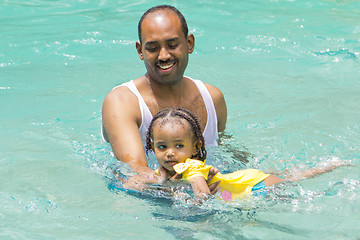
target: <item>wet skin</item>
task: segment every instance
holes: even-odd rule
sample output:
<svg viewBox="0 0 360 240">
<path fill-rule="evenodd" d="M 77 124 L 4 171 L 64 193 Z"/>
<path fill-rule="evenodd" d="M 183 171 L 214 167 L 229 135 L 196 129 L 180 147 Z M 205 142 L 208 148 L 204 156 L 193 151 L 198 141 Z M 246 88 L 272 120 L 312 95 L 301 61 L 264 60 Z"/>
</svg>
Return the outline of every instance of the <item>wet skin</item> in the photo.
<svg viewBox="0 0 360 240">
<path fill-rule="evenodd" d="M 155 125 L 153 129 L 153 134 L 154 138 L 153 147 L 156 157 L 160 165 L 164 167 L 171 175 L 175 174 L 174 170 L 173 168 L 175 164 L 185 162 L 186 159 L 197 153 L 197 150 L 193 138 L 193 134 L 190 129 L 190 125 L 186 122 L 182 120 L 183 124 L 178 124 L 169 122 L 162 126 Z"/>
<path fill-rule="evenodd" d="M 194 46 L 194 36 L 191 34 L 185 36 L 182 30 L 180 21 L 176 14 L 171 11 L 166 10 L 162 10 L 149 14 L 144 20 L 142 24 L 142 43 L 137 42 L 136 46 L 140 59 L 144 60 L 147 71 L 147 77 L 161 84 L 168 84 L 170 85 L 181 81 L 188 62 L 188 54 L 193 52 Z"/>
</svg>

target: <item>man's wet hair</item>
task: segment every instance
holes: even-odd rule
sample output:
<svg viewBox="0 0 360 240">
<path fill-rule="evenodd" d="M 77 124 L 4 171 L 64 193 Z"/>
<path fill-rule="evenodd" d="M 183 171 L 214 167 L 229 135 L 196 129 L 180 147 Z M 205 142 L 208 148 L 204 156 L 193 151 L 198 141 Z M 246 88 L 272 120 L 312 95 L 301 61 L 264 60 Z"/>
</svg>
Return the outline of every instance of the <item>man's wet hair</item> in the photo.
<svg viewBox="0 0 360 240">
<path fill-rule="evenodd" d="M 143 21 L 148 14 L 161 10 L 166 10 L 166 9 L 174 12 L 178 17 L 181 23 L 183 34 L 184 32 L 185 38 L 187 38 L 188 32 L 188 28 L 187 23 L 184 17 L 180 11 L 176 8 L 172 6 L 168 5 L 157 5 L 159 6 L 155 6 L 147 10 L 142 16 L 139 21 L 138 26 L 138 34 L 140 43 L 142 43 L 142 38 L 141 28 Z"/>
<path fill-rule="evenodd" d="M 194 136 L 194 140 L 196 143 L 196 147 L 198 150 L 196 154 L 190 157 L 192 158 L 203 161 L 206 159 L 207 152 L 205 148 L 205 141 L 201 129 L 199 122 L 193 113 L 185 109 L 179 108 L 167 108 L 157 113 L 153 118 L 149 126 L 146 136 L 146 153 L 152 150 L 153 136 L 153 127 L 155 122 L 160 121 L 160 127 L 164 126 L 166 123 L 179 121 L 180 124 L 183 124 L 183 122 L 180 122 L 182 119 L 188 122 L 190 126 Z"/>
</svg>

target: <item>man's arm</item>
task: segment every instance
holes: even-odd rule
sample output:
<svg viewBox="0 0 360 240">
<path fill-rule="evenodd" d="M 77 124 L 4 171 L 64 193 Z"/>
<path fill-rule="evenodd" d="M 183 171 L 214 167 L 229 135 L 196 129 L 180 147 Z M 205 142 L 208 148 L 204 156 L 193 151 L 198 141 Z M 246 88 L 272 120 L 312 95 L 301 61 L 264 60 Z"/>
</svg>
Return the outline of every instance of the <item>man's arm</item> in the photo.
<svg viewBox="0 0 360 240">
<path fill-rule="evenodd" d="M 117 159 L 126 163 L 131 167 L 131 169 L 138 173 L 147 173 L 154 172 L 148 168 L 145 154 L 140 134 L 138 129 L 141 122 L 141 114 L 137 97 L 130 92 L 126 87 L 120 87 L 111 91 L 106 97 L 103 104 L 102 113 L 102 121 L 104 133 L 105 136 L 110 143 L 113 151 Z"/>
</svg>

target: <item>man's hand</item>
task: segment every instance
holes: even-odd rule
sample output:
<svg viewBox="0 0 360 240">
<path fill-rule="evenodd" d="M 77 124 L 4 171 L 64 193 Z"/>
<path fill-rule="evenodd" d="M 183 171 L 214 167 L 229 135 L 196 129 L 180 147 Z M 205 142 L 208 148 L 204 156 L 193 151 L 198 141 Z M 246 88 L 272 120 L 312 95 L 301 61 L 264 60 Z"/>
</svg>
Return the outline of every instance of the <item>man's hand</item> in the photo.
<svg viewBox="0 0 360 240">
<path fill-rule="evenodd" d="M 123 188 L 126 189 L 134 190 L 139 191 L 144 191 L 142 190 L 146 189 L 146 183 L 145 185 L 141 177 L 138 176 L 140 175 L 135 175 L 126 180 L 122 179 L 119 179 L 123 181 Z"/>
<path fill-rule="evenodd" d="M 159 178 L 155 173 L 154 171 L 150 172 L 142 173 L 132 176 L 125 180 L 126 179 L 118 179 L 122 181 L 123 181 L 123 186 L 125 189 L 129 189 L 133 190 L 142 191 L 149 188 L 149 185 L 154 184 L 156 184 L 160 182 Z"/>
<path fill-rule="evenodd" d="M 124 188 L 129 189 L 140 191 L 142 191 L 146 189 L 149 189 L 151 184 L 162 184 L 167 181 L 169 180 L 173 182 L 175 182 L 181 179 L 182 175 L 183 174 L 176 174 L 170 178 L 169 177 L 169 172 L 161 166 L 159 168 L 159 175 L 156 174 L 155 171 L 140 174 L 132 176 L 127 180 L 123 182 L 123 184 Z M 215 182 L 209 185 L 210 182 L 215 175 L 219 172 L 218 169 L 213 167 L 209 170 L 208 179 L 206 182 L 208 185 L 210 192 L 213 196 L 215 194 L 219 191 L 219 187 L 220 181 Z"/>
<path fill-rule="evenodd" d="M 124 188 L 136 190 L 141 191 L 151 188 L 152 183 L 153 184 L 162 184 L 169 180 L 170 176 L 168 171 L 164 168 L 160 165 L 158 169 L 158 174 L 154 171 L 153 170 L 139 173 L 136 175 L 130 177 L 129 179 L 125 180 L 119 179 L 123 181 L 123 184 Z"/>
</svg>

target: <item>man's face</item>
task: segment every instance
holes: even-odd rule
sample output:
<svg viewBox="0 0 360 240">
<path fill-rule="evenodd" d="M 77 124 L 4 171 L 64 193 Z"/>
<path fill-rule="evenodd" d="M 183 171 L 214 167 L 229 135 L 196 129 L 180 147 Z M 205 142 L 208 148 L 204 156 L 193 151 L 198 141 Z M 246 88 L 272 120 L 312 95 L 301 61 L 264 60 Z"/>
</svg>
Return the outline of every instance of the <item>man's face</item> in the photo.
<svg viewBox="0 0 360 240">
<path fill-rule="evenodd" d="M 171 84 L 176 83 L 182 78 L 188 63 L 188 54 L 192 53 L 194 45 L 194 39 L 192 35 L 185 37 L 181 27 L 181 23 L 177 15 L 171 11 L 167 10 L 159 10 L 146 16 L 141 26 L 142 32 L 142 45 L 138 42 L 136 46 L 141 59 L 144 60 L 147 72 L 149 78 L 163 84 Z"/>
</svg>

